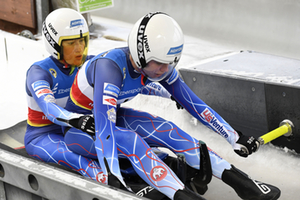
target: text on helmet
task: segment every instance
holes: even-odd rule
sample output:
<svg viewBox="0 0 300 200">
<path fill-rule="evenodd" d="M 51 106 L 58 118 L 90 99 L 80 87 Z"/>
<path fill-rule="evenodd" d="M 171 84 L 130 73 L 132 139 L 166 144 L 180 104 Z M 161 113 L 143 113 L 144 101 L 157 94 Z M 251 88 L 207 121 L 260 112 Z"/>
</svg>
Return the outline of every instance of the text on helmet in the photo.
<svg viewBox="0 0 300 200">
<path fill-rule="evenodd" d="M 147 52 L 147 53 L 150 52 L 151 52 L 148 42 L 148 39 L 146 34 L 144 37 L 144 45 Z"/>
<path fill-rule="evenodd" d="M 70 23 L 70 28 L 77 26 L 84 25 L 84 20 L 82 19 L 78 19 L 76 20 L 72 20 Z"/>
<path fill-rule="evenodd" d="M 183 49 L 183 43 L 182 45 L 175 47 L 170 48 L 167 54 L 168 55 L 172 55 L 181 53 Z"/>
<path fill-rule="evenodd" d="M 142 25 L 139 27 L 138 34 L 138 44 L 137 46 L 139 59 L 142 58 L 144 59 L 143 48 L 143 37 L 145 26 L 146 25 Z"/>
<path fill-rule="evenodd" d="M 49 23 L 48 26 L 55 36 L 59 33 L 55 30 L 55 29 L 51 23 Z"/>
<path fill-rule="evenodd" d="M 43 33 L 46 39 L 49 43 L 51 46 L 55 47 L 55 42 L 50 35 L 44 22 L 43 27 Z"/>
</svg>

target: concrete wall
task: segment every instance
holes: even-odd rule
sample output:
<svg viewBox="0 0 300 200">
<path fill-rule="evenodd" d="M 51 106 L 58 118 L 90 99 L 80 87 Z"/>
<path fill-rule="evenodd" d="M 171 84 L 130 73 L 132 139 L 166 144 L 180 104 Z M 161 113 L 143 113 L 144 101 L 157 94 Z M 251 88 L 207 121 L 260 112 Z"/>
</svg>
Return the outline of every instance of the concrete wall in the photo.
<svg viewBox="0 0 300 200">
<path fill-rule="evenodd" d="M 300 110 L 299 102 L 300 96 L 300 85 L 299 78 L 300 70 L 298 71 L 300 64 L 300 60 L 291 59 L 254 52 L 248 52 L 246 51 L 229 55 L 200 64 L 191 68 L 182 68 L 179 70 L 185 82 L 195 93 L 200 98 L 205 102 L 226 120 L 235 130 L 239 130 L 246 135 L 251 135 L 257 138 L 268 132 L 275 130 L 283 120 L 288 119 L 295 125 L 292 129 L 293 137 L 280 137 L 272 142 L 275 146 L 286 147 L 300 154 L 300 120 L 299 116 Z M 283 71 L 281 66 L 285 66 Z"/>
<path fill-rule="evenodd" d="M 164 11 L 176 19 L 181 26 L 185 34 L 197 37 L 203 39 L 234 46 L 244 50 L 253 50 L 276 55 L 293 58 L 300 59 L 300 1 L 294 0 L 253 0 L 249 1 L 243 0 L 171 0 L 153 0 L 149 1 L 143 0 L 114 0 L 115 4 L 113 8 L 92 12 L 93 15 L 115 19 L 133 23 L 146 13 L 153 11 Z"/>
</svg>

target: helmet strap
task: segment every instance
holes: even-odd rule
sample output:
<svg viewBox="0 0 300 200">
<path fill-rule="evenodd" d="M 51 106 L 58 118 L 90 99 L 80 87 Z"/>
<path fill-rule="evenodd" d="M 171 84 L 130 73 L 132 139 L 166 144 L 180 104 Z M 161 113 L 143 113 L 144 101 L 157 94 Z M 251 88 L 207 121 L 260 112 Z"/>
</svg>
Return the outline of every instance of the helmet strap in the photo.
<svg viewBox="0 0 300 200">
<path fill-rule="evenodd" d="M 146 80 L 147 82 L 147 76 L 144 72 L 143 69 L 138 68 L 138 70 L 136 69 L 133 70 L 136 71 L 136 72 L 141 74 L 141 83 L 144 87 L 145 85 Z"/>
<path fill-rule="evenodd" d="M 147 80 L 147 78 L 142 72 L 141 77 L 141 83 L 144 87 Z"/>
<path fill-rule="evenodd" d="M 63 64 L 64 62 L 64 67 L 62 68 L 69 68 L 70 67 L 68 63 L 63 59 L 62 60 Z"/>
<path fill-rule="evenodd" d="M 129 57 L 133 67 L 134 71 L 140 74 L 141 74 L 141 83 L 144 87 L 145 85 L 146 80 L 147 82 L 147 76 L 143 70 L 143 69 L 138 67 L 133 61 L 131 54 Z"/>
</svg>

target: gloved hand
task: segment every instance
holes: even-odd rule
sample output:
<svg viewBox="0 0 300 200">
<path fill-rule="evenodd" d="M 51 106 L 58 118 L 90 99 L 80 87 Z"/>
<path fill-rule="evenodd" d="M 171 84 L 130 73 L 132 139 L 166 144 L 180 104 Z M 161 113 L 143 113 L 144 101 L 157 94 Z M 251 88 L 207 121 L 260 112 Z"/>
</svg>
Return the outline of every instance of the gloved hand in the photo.
<svg viewBox="0 0 300 200">
<path fill-rule="evenodd" d="M 57 120 L 62 121 L 67 123 L 73 127 L 83 131 L 84 132 L 88 133 L 91 137 L 95 136 L 95 127 L 94 118 L 90 115 L 86 115 L 82 116 L 78 117 L 80 118 L 69 119 L 71 120 L 66 120 L 59 118 L 57 118 Z"/>
<path fill-rule="evenodd" d="M 236 143 L 239 148 L 240 149 L 236 149 L 235 147 L 234 151 L 239 155 L 243 157 L 246 157 L 254 152 L 256 152 L 258 149 L 260 145 L 259 141 L 255 138 L 252 136 L 247 136 L 243 135 L 240 131 L 237 131 L 240 137 L 237 141 Z"/>
<path fill-rule="evenodd" d="M 177 109 L 184 109 L 184 107 L 176 101 L 176 99 L 172 96 L 171 95 L 171 100 L 175 101 L 176 103 Z"/>
</svg>

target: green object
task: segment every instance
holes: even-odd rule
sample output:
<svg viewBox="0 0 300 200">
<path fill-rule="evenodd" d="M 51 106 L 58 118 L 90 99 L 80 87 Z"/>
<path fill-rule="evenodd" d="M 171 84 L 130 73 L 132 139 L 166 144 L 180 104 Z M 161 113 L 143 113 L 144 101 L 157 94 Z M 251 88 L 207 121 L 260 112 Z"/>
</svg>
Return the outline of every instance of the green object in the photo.
<svg viewBox="0 0 300 200">
<path fill-rule="evenodd" d="M 113 7 L 113 0 L 77 0 L 78 4 L 77 3 L 78 9 L 78 10 L 80 13 L 84 13 L 97 10 L 106 8 Z"/>
</svg>

